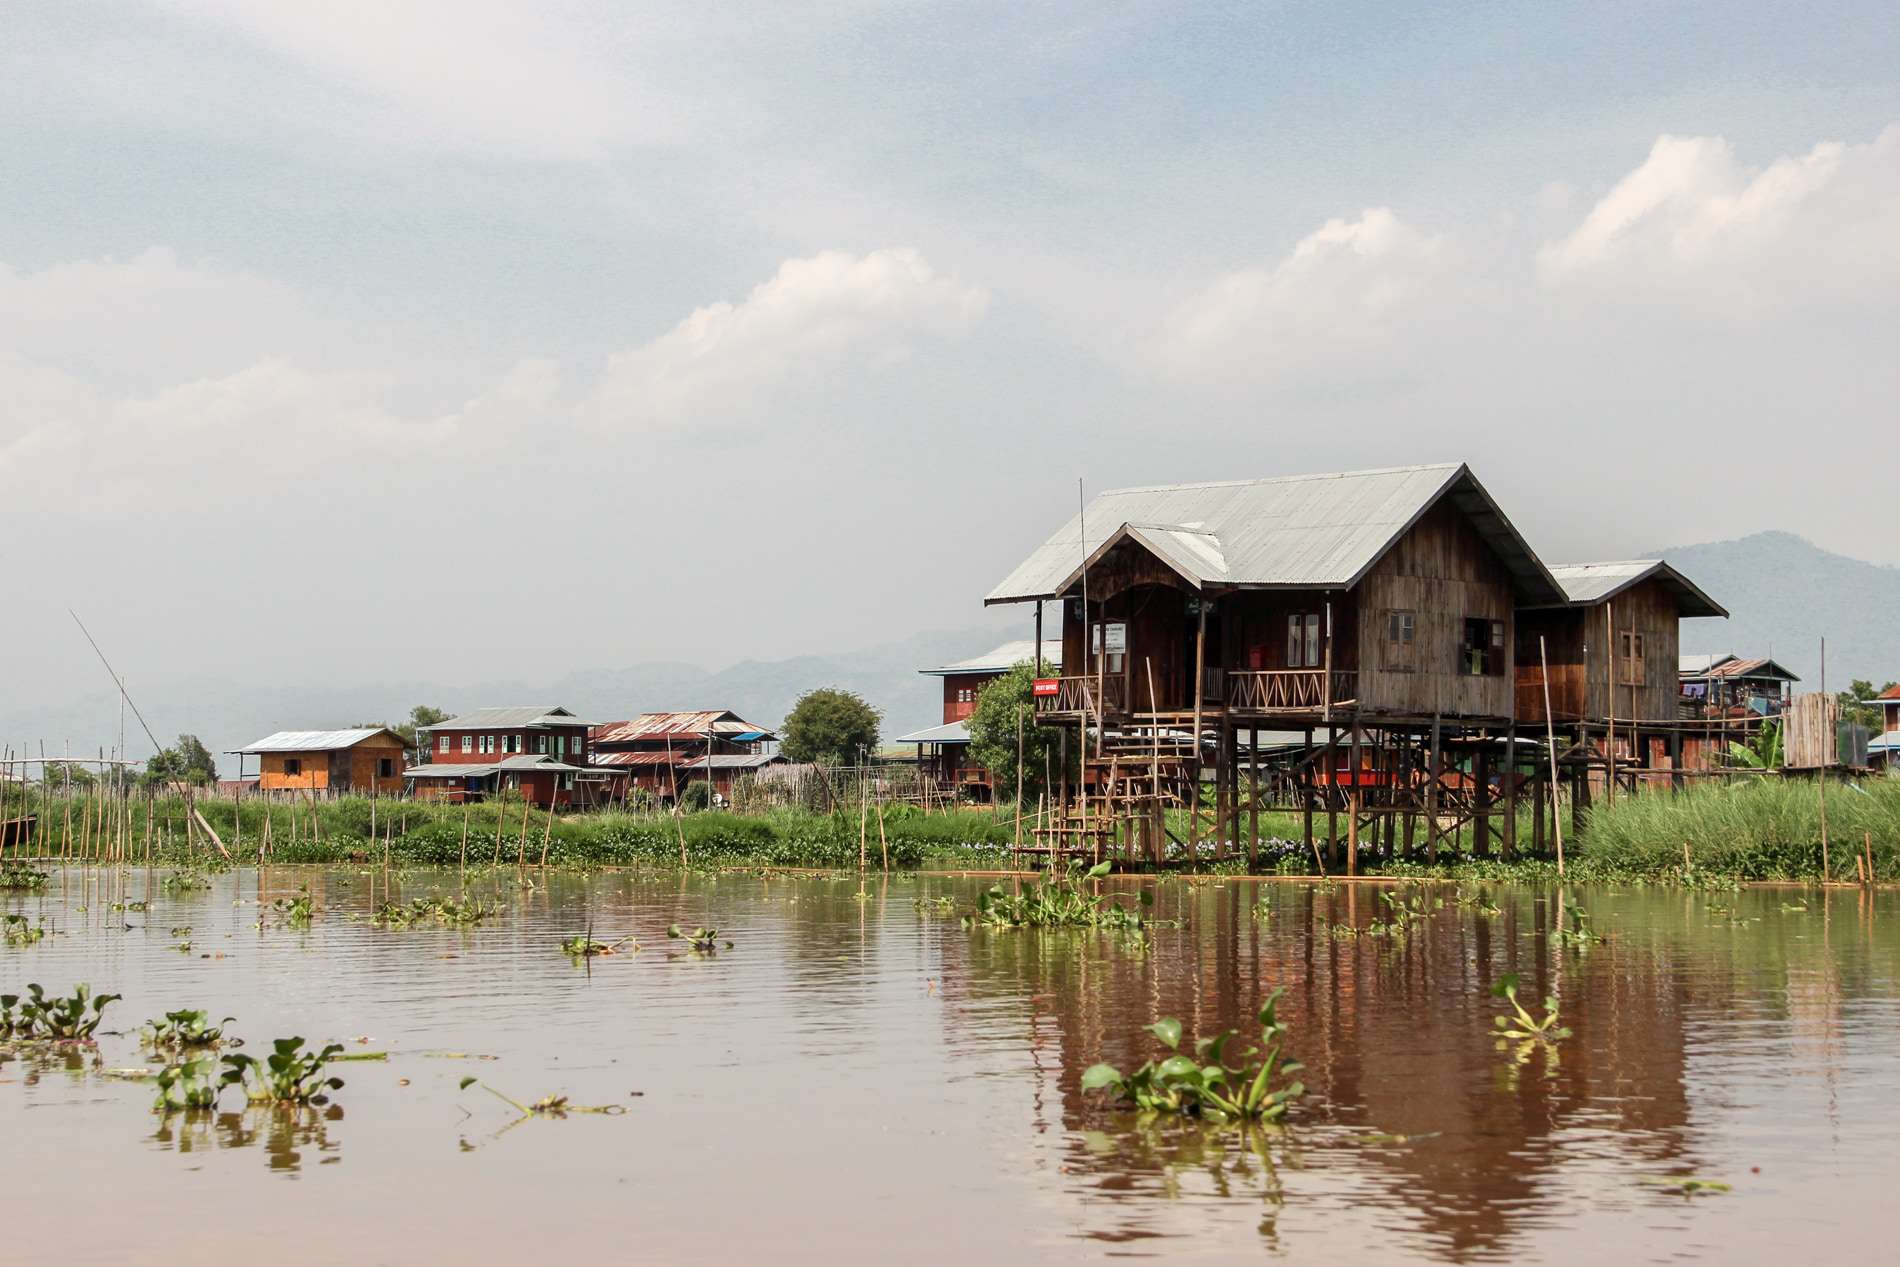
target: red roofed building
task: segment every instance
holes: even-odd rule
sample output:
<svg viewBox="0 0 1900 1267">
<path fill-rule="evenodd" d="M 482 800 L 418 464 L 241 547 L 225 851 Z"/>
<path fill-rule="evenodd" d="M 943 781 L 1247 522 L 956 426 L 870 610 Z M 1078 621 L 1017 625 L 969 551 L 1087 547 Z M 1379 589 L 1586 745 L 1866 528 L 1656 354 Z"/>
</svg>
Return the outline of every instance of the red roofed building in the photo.
<svg viewBox="0 0 1900 1267">
<path fill-rule="evenodd" d="M 777 738 L 771 731 L 744 720 L 730 710 L 647 712 L 629 720 L 600 724 L 590 731 L 595 764 L 624 772 L 635 787 L 663 802 L 674 802 L 689 782 L 710 780 L 715 797 L 728 801 L 737 779 L 783 759 L 766 748 Z"/>
</svg>

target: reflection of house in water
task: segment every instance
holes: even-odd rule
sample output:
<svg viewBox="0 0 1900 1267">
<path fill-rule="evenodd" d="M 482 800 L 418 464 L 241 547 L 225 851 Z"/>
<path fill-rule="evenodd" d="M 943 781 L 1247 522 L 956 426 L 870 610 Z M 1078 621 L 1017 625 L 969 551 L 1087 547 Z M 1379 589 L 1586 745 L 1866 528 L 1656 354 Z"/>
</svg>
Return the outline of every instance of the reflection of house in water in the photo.
<svg viewBox="0 0 1900 1267">
<path fill-rule="evenodd" d="M 1541 933 L 1553 914 L 1543 898 L 1517 900 L 1495 917 L 1479 917 L 1448 904 L 1407 939 L 1334 938 L 1332 924 L 1365 925 L 1385 913 L 1374 888 L 1347 885 L 1336 893 L 1278 890 L 1271 920 L 1255 920 L 1251 885 L 1184 893 L 1186 927 L 1156 929 L 1146 954 L 1115 953 L 1086 938 L 973 936 L 966 961 L 945 953 L 946 998 L 975 1003 L 992 1019 L 1003 998 L 1026 999 L 1025 1041 L 1045 1040 L 1033 1067 L 1047 1070 L 1050 1111 L 1069 1132 L 1102 1131 L 1125 1139 L 1133 1123 L 1079 1092 L 1080 1074 L 1098 1060 L 1129 1070 L 1158 1050 L 1141 1028 L 1161 1015 L 1178 1017 L 1191 1037 L 1232 1029 L 1256 1036 L 1253 1012 L 1276 984 L 1288 987 L 1280 1015 L 1291 1027 L 1287 1052 L 1305 1063 L 1307 1094 L 1294 1116 L 1306 1149 L 1326 1147 L 1325 1169 L 1347 1168 L 1397 1213 L 1411 1252 L 1452 1259 L 1511 1248 L 1525 1215 L 1575 1198 L 1562 1173 L 1582 1127 L 1611 1133 L 1600 1146 L 1645 1172 L 1663 1169 L 1684 1153 L 1688 1109 L 1684 1015 L 1690 980 L 1670 971 L 1671 955 L 1622 937 L 1582 954 L 1553 952 Z M 1533 1008 L 1548 990 L 1562 994 L 1564 1024 L 1574 1030 L 1549 1077 L 1538 1055 L 1520 1070 L 1516 1090 L 1500 1086 L 1508 1061 L 1494 1046 L 1490 984 L 1506 971 L 1521 974 L 1520 996 Z M 1077 1150 L 1067 1161 L 1097 1176 L 1103 1191 L 1153 1187 L 1132 1143 L 1116 1149 Z M 1349 1148 L 1327 1126 L 1413 1137 L 1406 1146 Z M 1129 1221 L 1104 1237 L 1130 1236 L 1151 1211 L 1138 1203 L 1105 1207 L 1107 1218 Z"/>
</svg>

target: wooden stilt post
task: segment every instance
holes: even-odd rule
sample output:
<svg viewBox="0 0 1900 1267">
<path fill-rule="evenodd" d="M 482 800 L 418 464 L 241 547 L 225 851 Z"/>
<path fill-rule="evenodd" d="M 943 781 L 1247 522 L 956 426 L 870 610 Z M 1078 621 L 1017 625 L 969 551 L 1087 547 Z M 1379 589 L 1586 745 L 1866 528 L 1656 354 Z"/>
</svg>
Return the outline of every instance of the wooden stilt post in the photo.
<svg viewBox="0 0 1900 1267">
<path fill-rule="evenodd" d="M 1259 809 L 1258 728 L 1254 727 L 1249 730 L 1248 754 L 1249 758 L 1249 828 L 1248 871 L 1253 872 L 1256 868 L 1260 841 L 1259 830 Z"/>
<path fill-rule="evenodd" d="M 1504 793 L 1505 805 L 1501 836 L 1501 850 L 1503 858 L 1512 859 L 1516 854 L 1517 820 L 1518 750 L 1516 740 L 1515 719 L 1507 726 L 1506 745 L 1506 756 L 1504 764 Z"/>
<path fill-rule="evenodd" d="M 1189 847 L 1191 865 L 1198 868 L 1200 835 L 1199 814 L 1201 795 L 1202 740 L 1206 637 L 1206 603 L 1204 597 L 1198 601 L 1198 623 L 1196 639 L 1194 674 L 1190 685 L 1193 703 L 1193 748 L 1191 766 L 1191 781 Z"/>
<path fill-rule="evenodd" d="M 1301 767 L 1306 773 L 1302 781 L 1301 796 L 1304 842 L 1309 852 L 1318 858 L 1314 834 L 1314 819 L 1313 790 L 1315 778 L 1313 743 L 1313 730 L 1309 725 L 1304 732 Z"/>
<path fill-rule="evenodd" d="M 1326 781 L 1321 786 L 1325 789 L 1326 797 L 1328 848 L 1327 853 L 1332 866 L 1337 869 L 1341 864 L 1337 817 L 1338 813 L 1338 744 L 1337 727 L 1329 723 L 1325 756 L 1327 775 Z"/>
<path fill-rule="evenodd" d="M 1442 767 L 1442 717 L 1435 712 L 1433 718 L 1430 741 L 1428 777 L 1425 802 L 1427 859 L 1429 864 L 1435 865 L 1437 860 L 1437 845 L 1439 834 L 1438 812 Z"/>
</svg>

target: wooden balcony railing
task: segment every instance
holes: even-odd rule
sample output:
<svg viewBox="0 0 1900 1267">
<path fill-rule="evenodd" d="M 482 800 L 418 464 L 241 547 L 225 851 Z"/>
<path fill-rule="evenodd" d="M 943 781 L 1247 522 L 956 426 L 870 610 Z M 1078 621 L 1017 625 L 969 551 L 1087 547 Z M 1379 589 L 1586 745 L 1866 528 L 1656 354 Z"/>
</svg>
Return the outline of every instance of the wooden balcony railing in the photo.
<svg viewBox="0 0 1900 1267">
<path fill-rule="evenodd" d="M 1336 670 L 1330 672 L 1330 692 L 1328 688 L 1328 671 L 1324 669 L 1296 669 L 1292 670 L 1231 670 L 1226 675 L 1226 701 L 1229 708 L 1238 711 L 1279 712 L 1323 712 L 1330 708 L 1349 706 L 1356 702 L 1357 672 Z"/>
<path fill-rule="evenodd" d="M 1057 689 L 1053 695 L 1039 694 L 1035 697 L 1035 708 L 1038 715 L 1081 714 L 1090 717 L 1121 713 L 1127 707 L 1126 682 L 1118 676 L 1099 679 L 1093 676 L 1081 677 L 1064 677 L 1056 679 Z"/>
</svg>

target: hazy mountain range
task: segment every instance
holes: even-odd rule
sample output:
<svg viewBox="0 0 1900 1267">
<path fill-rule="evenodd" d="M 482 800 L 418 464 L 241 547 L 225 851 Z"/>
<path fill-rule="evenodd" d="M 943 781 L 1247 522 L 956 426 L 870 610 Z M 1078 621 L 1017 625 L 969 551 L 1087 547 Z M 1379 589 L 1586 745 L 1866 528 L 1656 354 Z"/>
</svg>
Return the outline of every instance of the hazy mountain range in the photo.
<svg viewBox="0 0 1900 1267">
<path fill-rule="evenodd" d="M 1026 617 L 1019 632 L 995 625 L 929 631 L 835 655 L 744 661 L 715 671 L 687 663 L 653 662 L 621 668 L 581 670 L 548 682 L 500 681 L 465 683 L 389 681 L 317 687 L 201 678 L 135 689 L 135 696 L 161 741 L 190 730 L 220 753 L 279 729 L 333 727 L 368 720 L 400 720 L 418 702 L 456 711 L 494 704 L 560 704 L 591 720 L 614 720 L 652 709 L 723 707 L 770 727 L 778 724 L 801 692 L 833 684 L 857 691 L 883 711 L 887 739 L 940 721 L 941 683 L 918 670 L 982 653 L 1009 638 L 1028 636 Z M 1817 687 L 1821 636 L 1828 639 L 1828 686 L 1840 690 L 1856 677 L 1880 683 L 1900 675 L 1900 570 L 1833 554 L 1785 532 L 1765 532 L 1737 540 L 1658 550 L 1733 613 L 1731 619 L 1689 621 L 1683 628 L 1683 650 L 1769 654 L 1803 678 L 1803 690 Z M 46 744 L 50 756 L 70 742 L 75 756 L 114 744 L 119 723 L 118 699 L 108 691 L 87 691 L 60 706 L 0 709 L 0 747 Z M 135 758 L 148 752 L 137 724 L 127 717 L 127 748 Z"/>
<path fill-rule="evenodd" d="M 1845 689 L 1854 678 L 1867 679 L 1877 685 L 1900 678 L 1900 568 L 1878 565 L 1826 551 L 1795 535 L 1774 530 L 1730 541 L 1666 549 L 1655 554 L 1670 561 L 1731 612 L 1729 620 L 1694 620 L 1683 623 L 1682 648 L 1685 652 L 1732 652 L 1748 655 L 1768 655 L 1803 679 L 1797 690 L 1819 689 L 1822 637 L 1827 643 L 1827 685 L 1830 691 Z"/>
</svg>

